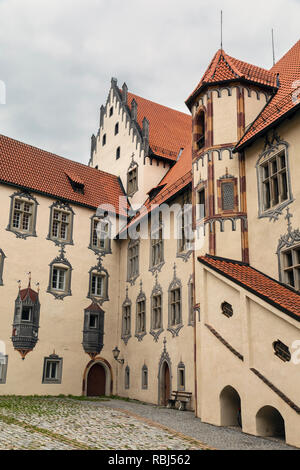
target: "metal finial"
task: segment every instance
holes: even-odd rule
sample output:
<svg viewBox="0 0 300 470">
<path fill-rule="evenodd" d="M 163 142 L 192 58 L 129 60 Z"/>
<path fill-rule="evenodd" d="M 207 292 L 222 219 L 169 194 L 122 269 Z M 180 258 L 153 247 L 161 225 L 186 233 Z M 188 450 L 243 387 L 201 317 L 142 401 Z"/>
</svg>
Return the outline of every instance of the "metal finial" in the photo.
<svg viewBox="0 0 300 470">
<path fill-rule="evenodd" d="M 274 42 L 274 38 L 273 27 L 272 30 L 272 43 L 273 59 L 273 67 L 275 64 L 275 49 Z"/>
<path fill-rule="evenodd" d="M 221 50 L 223 50 L 223 14 L 221 9 Z"/>
</svg>

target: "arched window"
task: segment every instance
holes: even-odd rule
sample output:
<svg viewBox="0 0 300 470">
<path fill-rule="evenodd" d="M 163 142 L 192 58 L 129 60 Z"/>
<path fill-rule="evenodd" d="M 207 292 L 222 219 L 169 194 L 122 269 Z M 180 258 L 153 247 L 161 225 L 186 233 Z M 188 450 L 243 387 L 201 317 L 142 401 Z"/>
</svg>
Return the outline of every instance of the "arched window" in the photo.
<svg viewBox="0 0 300 470">
<path fill-rule="evenodd" d="M 119 159 L 120 157 L 120 148 L 119 146 L 116 150 L 116 159 Z"/>
<path fill-rule="evenodd" d="M 102 146 L 106 145 L 106 134 L 104 134 L 102 138 Z"/>
<path fill-rule="evenodd" d="M 119 132 L 119 123 L 116 123 L 115 126 L 114 134 L 117 135 Z"/>
<path fill-rule="evenodd" d="M 144 363 L 144 366 L 142 368 L 142 389 L 148 389 L 148 369 L 146 365 Z"/>
<path fill-rule="evenodd" d="M 205 114 L 203 110 L 201 110 L 196 118 L 194 136 L 196 144 L 197 150 L 200 150 L 205 147 Z"/>
</svg>

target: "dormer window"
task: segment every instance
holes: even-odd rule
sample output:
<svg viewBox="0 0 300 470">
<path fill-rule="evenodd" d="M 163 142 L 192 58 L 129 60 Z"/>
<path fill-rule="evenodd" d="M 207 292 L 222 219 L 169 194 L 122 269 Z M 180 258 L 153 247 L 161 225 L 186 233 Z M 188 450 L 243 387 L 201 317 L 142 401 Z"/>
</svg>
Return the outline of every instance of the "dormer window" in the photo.
<svg viewBox="0 0 300 470">
<path fill-rule="evenodd" d="M 85 185 L 83 180 L 78 176 L 74 174 L 69 172 L 65 172 L 71 185 L 73 190 L 78 193 L 84 194 L 84 187 Z"/>
</svg>

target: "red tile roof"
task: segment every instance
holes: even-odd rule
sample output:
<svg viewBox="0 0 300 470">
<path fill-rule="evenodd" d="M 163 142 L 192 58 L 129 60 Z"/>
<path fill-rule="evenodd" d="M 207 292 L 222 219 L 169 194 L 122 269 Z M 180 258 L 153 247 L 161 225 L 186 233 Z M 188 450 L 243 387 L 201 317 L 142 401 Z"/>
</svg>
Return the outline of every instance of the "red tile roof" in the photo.
<svg viewBox="0 0 300 470">
<path fill-rule="evenodd" d="M 0 134 L 0 182 L 10 184 L 48 195 L 56 198 L 69 201 L 93 208 L 97 208 L 100 205 L 111 204 L 116 208 L 116 212 L 125 215 L 125 207 L 119 208 L 119 196 L 125 196 L 117 177 L 108 173 L 87 166 L 56 155 L 40 149 L 4 136 Z M 70 182 L 69 177 L 73 181 L 84 185 L 84 194 L 74 191 Z"/>
<path fill-rule="evenodd" d="M 28 287 L 25 289 L 20 290 L 20 297 L 23 302 L 29 295 L 30 300 L 35 303 L 38 298 L 38 293 L 31 289 L 31 287 Z"/>
<path fill-rule="evenodd" d="M 103 312 L 103 311 L 99 305 L 94 301 L 84 310 L 86 311 Z"/>
<path fill-rule="evenodd" d="M 197 257 L 199 261 L 210 268 L 246 289 L 282 311 L 286 313 L 300 321 L 300 294 L 288 287 L 245 263 L 210 255 Z"/>
<path fill-rule="evenodd" d="M 241 61 L 230 56 L 221 49 L 219 49 L 216 53 L 207 69 L 198 85 L 186 101 L 188 107 L 193 97 L 198 94 L 203 87 L 210 84 L 218 83 L 228 81 L 234 81 L 242 79 L 247 81 L 253 83 L 273 88 L 276 87 L 276 72 L 267 70 L 257 66 Z"/>
<path fill-rule="evenodd" d="M 134 98 L 137 103 L 137 121 L 141 129 L 144 116 L 149 122 L 149 145 L 154 154 L 165 158 L 169 160 L 175 161 L 181 148 L 183 148 L 191 141 L 192 129 L 192 119 L 190 115 L 178 111 L 148 100 L 128 92 L 128 105 L 131 110 L 131 103 Z"/>
<path fill-rule="evenodd" d="M 279 79 L 280 85 L 278 91 L 265 107 L 256 119 L 247 130 L 242 138 L 236 146 L 236 150 L 239 150 L 264 131 L 288 113 L 297 108 L 299 109 L 300 93 L 298 93 L 298 99 L 293 99 L 295 92 L 299 86 L 295 82 L 300 80 L 300 39 L 269 71 L 275 74 L 279 74 Z"/>
</svg>

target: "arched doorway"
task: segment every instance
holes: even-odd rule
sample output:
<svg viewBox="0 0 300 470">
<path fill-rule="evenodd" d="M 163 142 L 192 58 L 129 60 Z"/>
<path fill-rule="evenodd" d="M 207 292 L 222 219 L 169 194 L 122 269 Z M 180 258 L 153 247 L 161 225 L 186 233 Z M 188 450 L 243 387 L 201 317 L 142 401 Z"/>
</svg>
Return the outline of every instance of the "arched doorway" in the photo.
<svg viewBox="0 0 300 470">
<path fill-rule="evenodd" d="M 242 427 L 241 416 L 241 401 L 240 397 L 238 393 L 234 388 L 230 386 L 226 386 L 222 391 L 220 395 L 220 400 L 221 422 L 221 426 L 237 426 Z"/>
<path fill-rule="evenodd" d="M 102 365 L 101 363 L 95 363 L 89 370 L 87 376 L 87 396 L 98 396 L 105 395 L 106 391 L 106 373 L 105 369 Z"/>
<path fill-rule="evenodd" d="M 271 406 L 267 405 L 259 410 L 256 416 L 256 428 L 258 436 L 267 436 L 271 437 L 271 436 L 283 439 L 285 439 L 285 425 L 283 417 L 277 409 Z"/>
<path fill-rule="evenodd" d="M 171 391 L 170 369 L 167 363 L 168 362 L 164 362 L 162 368 L 162 392 L 161 396 L 163 405 L 166 406 L 170 397 Z"/>
</svg>

